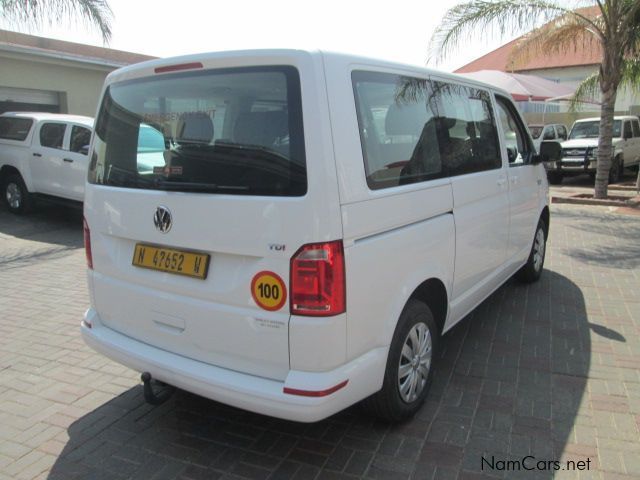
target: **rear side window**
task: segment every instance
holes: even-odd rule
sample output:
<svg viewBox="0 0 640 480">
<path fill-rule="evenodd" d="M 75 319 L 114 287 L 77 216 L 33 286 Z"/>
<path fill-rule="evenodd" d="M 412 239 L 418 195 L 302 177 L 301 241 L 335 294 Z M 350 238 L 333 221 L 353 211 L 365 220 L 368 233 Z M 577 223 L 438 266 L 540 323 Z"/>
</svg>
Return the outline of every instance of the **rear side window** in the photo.
<svg viewBox="0 0 640 480">
<path fill-rule="evenodd" d="M 556 138 L 555 135 L 554 127 L 552 126 L 550 126 L 545 132 L 543 138 L 543 140 L 552 140 Z"/>
<path fill-rule="evenodd" d="M 62 149 L 66 126 L 65 124 L 57 123 L 44 123 L 40 130 L 40 146 L 58 149 Z"/>
<path fill-rule="evenodd" d="M 88 149 L 91 137 L 91 130 L 80 126 L 74 125 L 71 130 L 70 147 L 70 151 L 86 155 L 88 153 Z"/>
<path fill-rule="evenodd" d="M 244 195 L 299 196 L 306 194 L 307 184 L 299 73 L 293 66 L 273 66 L 199 71 L 158 76 L 113 84 L 106 90 L 95 128 L 94 148 L 89 171 L 89 182 L 117 187 Z"/>
<path fill-rule="evenodd" d="M 529 126 L 529 128 L 531 135 L 533 139 L 538 139 L 542 133 L 543 129 L 543 127 L 541 126 Z"/>
<path fill-rule="evenodd" d="M 567 138 L 567 131 L 564 125 L 559 125 L 555 128 L 557 128 L 558 137 L 563 140 L 566 140 Z"/>
<path fill-rule="evenodd" d="M 629 121 L 625 122 L 624 123 L 624 138 L 632 138 L 633 134 L 632 133 L 632 129 L 631 122 Z"/>
<path fill-rule="evenodd" d="M 4 117 L 0 119 L 0 138 L 4 139 L 22 141 L 26 139 L 33 123 L 33 119 L 23 118 L 12 118 Z"/>
<path fill-rule="evenodd" d="M 353 71 L 352 77 L 367 183 L 371 189 L 385 188 L 449 176 L 496 168 L 501 166 L 496 130 L 488 92 L 464 86 L 390 74 L 373 72 Z"/>
</svg>

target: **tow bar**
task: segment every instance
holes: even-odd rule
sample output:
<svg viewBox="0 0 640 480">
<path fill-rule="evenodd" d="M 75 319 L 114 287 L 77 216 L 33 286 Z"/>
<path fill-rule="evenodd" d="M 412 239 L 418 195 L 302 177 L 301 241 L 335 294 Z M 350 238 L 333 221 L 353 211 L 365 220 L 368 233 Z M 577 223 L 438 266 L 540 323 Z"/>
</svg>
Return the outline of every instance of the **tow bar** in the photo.
<svg viewBox="0 0 640 480">
<path fill-rule="evenodd" d="M 145 372 L 141 374 L 141 379 L 143 383 L 144 399 L 145 397 L 146 402 L 152 405 L 160 405 L 164 403 L 172 396 L 175 391 L 175 387 L 170 386 L 163 383 L 164 389 L 157 393 L 154 392 L 151 384 L 152 378 L 151 374 L 149 372 Z M 162 382 L 156 381 L 157 384 Z"/>
</svg>

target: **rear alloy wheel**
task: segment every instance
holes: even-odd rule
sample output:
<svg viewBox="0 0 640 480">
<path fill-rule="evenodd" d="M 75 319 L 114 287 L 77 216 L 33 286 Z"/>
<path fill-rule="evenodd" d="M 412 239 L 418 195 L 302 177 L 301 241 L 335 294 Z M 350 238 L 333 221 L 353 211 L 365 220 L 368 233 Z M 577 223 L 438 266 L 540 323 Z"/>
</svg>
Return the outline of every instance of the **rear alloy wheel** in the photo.
<svg viewBox="0 0 640 480">
<path fill-rule="evenodd" d="M 427 395 L 431 384 L 439 337 L 438 331 L 431 311 L 426 304 L 418 300 L 410 299 L 400 316 L 389 350 L 382 389 L 364 401 L 364 406 L 378 417 L 394 422 L 410 418 L 420 409 Z"/>
<path fill-rule="evenodd" d="M 536 281 L 540 278 L 543 268 L 546 252 L 546 246 L 547 228 L 543 219 L 540 219 L 536 229 L 532 246 L 527 262 L 516 274 L 516 278 L 521 281 L 528 283 Z"/>
<path fill-rule="evenodd" d="M 2 184 L 2 189 L 3 197 L 11 213 L 18 214 L 26 213 L 31 208 L 31 197 L 20 175 L 15 174 L 13 175 L 9 175 Z"/>
</svg>

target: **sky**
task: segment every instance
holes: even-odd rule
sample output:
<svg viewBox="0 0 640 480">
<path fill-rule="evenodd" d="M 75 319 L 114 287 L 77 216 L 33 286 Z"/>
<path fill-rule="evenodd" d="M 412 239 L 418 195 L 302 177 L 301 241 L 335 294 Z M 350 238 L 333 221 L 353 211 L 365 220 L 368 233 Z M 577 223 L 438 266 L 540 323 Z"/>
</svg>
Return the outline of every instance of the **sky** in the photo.
<svg viewBox="0 0 640 480">
<path fill-rule="evenodd" d="M 319 2 L 299 0 L 233 0 L 229 1 L 191 0 L 168 1 L 164 0 L 107 0 L 114 14 L 112 40 L 107 47 L 161 57 L 212 51 L 274 47 L 297 48 L 315 48 L 362 55 L 422 66 L 427 65 L 429 39 L 446 11 L 461 0 L 408 0 L 396 1 L 326 0 Z M 457 51 L 438 64 L 429 61 L 428 66 L 449 72 L 508 42 L 512 37 L 479 38 L 470 36 Z M 104 46 L 99 35 L 76 22 L 47 25 L 37 28 L 26 29 L 0 22 L 1 28 L 70 41 Z"/>
</svg>

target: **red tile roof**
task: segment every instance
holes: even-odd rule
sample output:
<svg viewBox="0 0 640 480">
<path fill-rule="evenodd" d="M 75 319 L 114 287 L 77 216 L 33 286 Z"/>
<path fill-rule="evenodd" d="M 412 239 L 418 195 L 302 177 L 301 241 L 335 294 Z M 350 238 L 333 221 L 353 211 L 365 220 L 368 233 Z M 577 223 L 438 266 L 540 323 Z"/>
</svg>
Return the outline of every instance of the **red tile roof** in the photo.
<svg viewBox="0 0 640 480">
<path fill-rule="evenodd" d="M 73 58 L 80 62 L 89 60 L 92 63 L 103 63 L 106 65 L 126 65 L 156 58 L 151 56 L 118 50 L 58 40 L 15 32 L 4 30 L 0 30 L 0 46 L 24 48 L 31 50 L 35 53 L 56 54 L 63 55 L 68 58 Z"/>
<path fill-rule="evenodd" d="M 591 44 L 580 42 L 576 42 L 576 48 L 563 53 L 555 53 L 548 55 L 541 55 L 531 58 L 523 64 L 517 65 L 516 69 L 509 65 L 509 58 L 515 46 L 524 37 L 520 37 L 457 69 L 454 73 L 466 73 L 484 70 L 495 70 L 520 72 L 530 70 L 563 67 L 594 65 L 601 63 L 602 54 L 600 45 L 596 43 Z M 599 14 L 599 6 L 579 9 L 585 16 L 594 17 Z"/>
</svg>

